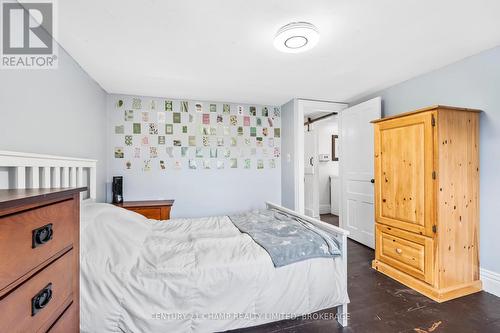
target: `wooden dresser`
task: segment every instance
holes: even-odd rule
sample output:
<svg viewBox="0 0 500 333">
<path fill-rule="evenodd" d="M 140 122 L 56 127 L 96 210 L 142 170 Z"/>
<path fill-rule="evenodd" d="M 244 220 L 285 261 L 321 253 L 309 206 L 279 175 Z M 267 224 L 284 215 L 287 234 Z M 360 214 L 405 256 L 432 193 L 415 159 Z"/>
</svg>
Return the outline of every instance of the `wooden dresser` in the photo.
<svg viewBox="0 0 500 333">
<path fill-rule="evenodd" d="M 482 290 L 479 275 L 479 110 L 440 106 L 434 106 L 424 109 L 374 121 L 375 137 L 375 188 L 376 252 L 372 267 L 436 301 L 441 302 Z"/>
<path fill-rule="evenodd" d="M 169 220 L 171 208 L 174 204 L 174 200 L 151 200 L 147 201 L 125 201 L 119 204 L 115 204 L 116 206 L 124 208 L 133 211 L 146 217 L 146 218 L 160 220 Z"/>
<path fill-rule="evenodd" d="M 0 190 L 0 332 L 79 332 L 79 220 L 80 192 L 87 188 L 58 189 Z"/>
</svg>

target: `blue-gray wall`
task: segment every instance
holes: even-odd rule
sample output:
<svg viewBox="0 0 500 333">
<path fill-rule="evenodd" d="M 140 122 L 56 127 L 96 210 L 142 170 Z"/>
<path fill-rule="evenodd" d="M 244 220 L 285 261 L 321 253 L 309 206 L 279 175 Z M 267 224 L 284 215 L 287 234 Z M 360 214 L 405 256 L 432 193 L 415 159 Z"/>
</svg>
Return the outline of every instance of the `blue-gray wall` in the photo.
<svg viewBox="0 0 500 333">
<path fill-rule="evenodd" d="M 9 150 L 25 152 L 90 158 L 98 160 L 98 183 L 97 194 L 99 202 L 105 199 L 106 147 L 106 92 L 65 52 L 63 48 L 59 46 L 59 65 L 57 70 L 0 70 L 0 150 Z"/>
<path fill-rule="evenodd" d="M 481 267 L 496 272 L 500 272 L 500 243 L 499 239 L 500 231 L 500 85 L 500 46 L 432 72 L 417 77 L 384 90 L 351 102 L 350 104 L 356 104 L 376 96 L 381 96 L 383 101 L 383 115 L 388 116 L 435 104 L 442 104 L 454 106 L 476 108 L 483 110 L 480 121 L 480 199 Z"/>
</svg>

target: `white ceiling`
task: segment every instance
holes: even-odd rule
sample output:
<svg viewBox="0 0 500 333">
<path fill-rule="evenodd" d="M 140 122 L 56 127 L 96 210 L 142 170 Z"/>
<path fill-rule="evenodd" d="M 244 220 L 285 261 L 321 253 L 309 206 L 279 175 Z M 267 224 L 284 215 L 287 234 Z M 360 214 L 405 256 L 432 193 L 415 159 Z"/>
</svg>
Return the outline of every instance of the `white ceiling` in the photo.
<svg viewBox="0 0 500 333">
<path fill-rule="evenodd" d="M 281 104 L 294 97 L 338 101 L 348 101 L 464 58 L 500 44 L 500 1 L 496 0 L 341 0 L 151 0 L 135 1 L 113 0 L 58 0 L 59 20 L 59 42 L 108 93 L 118 93 L 248 103 Z M 274 35 L 281 26 L 293 21 L 309 21 L 318 27 L 321 37 L 317 47 L 307 53 L 287 54 L 278 52 L 272 45 Z"/>
</svg>

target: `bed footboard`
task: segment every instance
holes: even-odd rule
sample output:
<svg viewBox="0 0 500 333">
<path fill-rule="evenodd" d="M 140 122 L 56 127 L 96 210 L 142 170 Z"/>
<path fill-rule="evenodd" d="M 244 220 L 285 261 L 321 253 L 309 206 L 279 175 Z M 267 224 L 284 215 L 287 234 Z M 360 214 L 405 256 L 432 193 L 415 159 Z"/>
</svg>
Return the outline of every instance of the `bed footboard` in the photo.
<svg viewBox="0 0 500 333">
<path fill-rule="evenodd" d="M 331 234 L 335 235 L 336 239 L 341 243 L 341 252 L 342 268 L 344 273 L 345 279 L 345 285 L 347 289 L 347 236 L 349 235 L 349 231 L 343 229 L 327 223 L 321 221 L 317 219 L 306 216 L 296 212 L 284 207 L 274 204 L 270 202 L 266 202 L 266 207 L 276 209 L 288 214 L 302 219 Z M 348 321 L 347 302 L 346 304 L 342 304 L 337 307 L 337 321 L 344 327 L 348 326 Z"/>
</svg>

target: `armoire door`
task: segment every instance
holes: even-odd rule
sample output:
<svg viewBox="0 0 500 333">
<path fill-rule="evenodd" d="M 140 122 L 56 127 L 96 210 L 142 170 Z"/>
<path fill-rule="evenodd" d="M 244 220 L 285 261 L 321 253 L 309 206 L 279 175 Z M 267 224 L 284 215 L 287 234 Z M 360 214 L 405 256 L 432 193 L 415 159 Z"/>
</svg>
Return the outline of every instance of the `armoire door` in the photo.
<svg viewBox="0 0 500 333">
<path fill-rule="evenodd" d="M 434 221 L 434 160 L 434 120 L 436 116 L 434 112 L 426 112 L 375 124 L 375 199 L 377 203 L 375 213 L 377 222 L 424 235 L 432 236 Z"/>
</svg>

